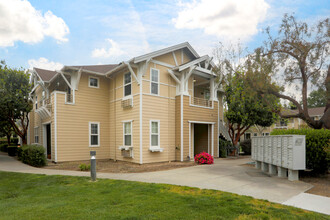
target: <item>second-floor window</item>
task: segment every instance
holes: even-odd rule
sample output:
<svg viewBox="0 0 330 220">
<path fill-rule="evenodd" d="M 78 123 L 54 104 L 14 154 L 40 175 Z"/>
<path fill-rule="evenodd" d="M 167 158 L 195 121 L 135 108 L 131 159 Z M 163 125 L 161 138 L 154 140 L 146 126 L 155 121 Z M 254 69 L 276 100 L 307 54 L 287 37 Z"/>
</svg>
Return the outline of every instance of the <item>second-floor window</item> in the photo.
<svg viewBox="0 0 330 220">
<path fill-rule="evenodd" d="M 124 96 L 127 96 L 131 95 L 131 85 L 132 87 L 131 75 L 130 73 L 126 73 L 125 75 L 124 73 Z"/>
<path fill-rule="evenodd" d="M 89 87 L 99 88 L 99 79 L 96 77 L 94 77 L 90 76 L 89 79 Z"/>
<path fill-rule="evenodd" d="M 38 99 L 36 95 L 35 98 L 35 109 L 38 109 Z"/>
<path fill-rule="evenodd" d="M 151 83 L 151 94 L 153 94 L 158 95 L 159 93 L 159 70 L 155 69 L 151 69 L 150 81 Z"/>
</svg>

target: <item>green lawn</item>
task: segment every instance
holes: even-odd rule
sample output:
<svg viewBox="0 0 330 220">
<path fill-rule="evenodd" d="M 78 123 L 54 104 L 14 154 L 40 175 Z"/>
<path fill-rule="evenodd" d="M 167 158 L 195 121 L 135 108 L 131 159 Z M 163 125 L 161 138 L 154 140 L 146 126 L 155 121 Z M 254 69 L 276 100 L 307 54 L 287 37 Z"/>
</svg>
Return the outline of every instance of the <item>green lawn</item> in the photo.
<svg viewBox="0 0 330 220">
<path fill-rule="evenodd" d="M 328 216 L 276 204 L 265 201 L 214 190 L 203 190 L 196 188 L 159 184 L 153 184 L 114 180 L 100 180 L 91 183 L 88 178 L 82 177 L 53 176 L 0 172 L 0 219 L 124 219 L 330 219 Z"/>
</svg>

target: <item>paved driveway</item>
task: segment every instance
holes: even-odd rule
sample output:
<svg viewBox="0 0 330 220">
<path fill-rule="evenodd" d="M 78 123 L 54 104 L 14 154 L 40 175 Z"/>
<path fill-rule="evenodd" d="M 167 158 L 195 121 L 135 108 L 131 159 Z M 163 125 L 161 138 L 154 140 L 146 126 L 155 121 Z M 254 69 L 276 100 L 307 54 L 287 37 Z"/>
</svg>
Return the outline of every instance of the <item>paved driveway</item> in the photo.
<svg viewBox="0 0 330 220">
<path fill-rule="evenodd" d="M 181 168 L 172 170 L 143 173 L 98 173 L 96 177 L 101 178 L 117 179 L 155 183 L 162 183 L 189 186 L 205 189 L 214 189 L 238 194 L 251 196 L 255 198 L 267 200 L 278 203 L 283 203 L 291 199 L 291 200 L 312 187 L 310 184 L 298 181 L 291 182 L 286 179 L 268 176 L 256 168 L 242 165 L 250 161 L 250 158 L 243 158 L 241 159 L 216 159 L 214 165 L 204 165 L 185 168 Z M 0 155 L 0 170 L 6 171 L 55 175 L 89 176 L 89 172 L 69 171 L 57 170 L 36 168 L 23 164 L 8 156 Z M 325 201 L 324 208 L 320 210 L 312 210 L 330 214 L 330 198 L 324 197 Z M 300 204 L 295 206 L 308 209 L 307 207 Z M 307 204 L 312 201 L 306 201 Z"/>
</svg>

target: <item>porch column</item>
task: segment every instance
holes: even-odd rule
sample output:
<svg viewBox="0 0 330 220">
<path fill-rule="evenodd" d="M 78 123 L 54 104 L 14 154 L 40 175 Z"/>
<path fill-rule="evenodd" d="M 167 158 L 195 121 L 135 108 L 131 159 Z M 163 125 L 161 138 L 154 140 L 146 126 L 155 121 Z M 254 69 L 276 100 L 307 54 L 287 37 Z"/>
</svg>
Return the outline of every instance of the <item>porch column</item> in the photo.
<svg viewBox="0 0 330 220">
<path fill-rule="evenodd" d="M 188 125 L 189 123 L 189 159 L 191 160 L 192 159 L 191 154 L 191 136 L 192 138 L 191 131 L 191 124 L 189 121 Z"/>
<path fill-rule="evenodd" d="M 211 124 L 211 148 L 212 156 L 214 156 L 214 124 Z"/>
</svg>

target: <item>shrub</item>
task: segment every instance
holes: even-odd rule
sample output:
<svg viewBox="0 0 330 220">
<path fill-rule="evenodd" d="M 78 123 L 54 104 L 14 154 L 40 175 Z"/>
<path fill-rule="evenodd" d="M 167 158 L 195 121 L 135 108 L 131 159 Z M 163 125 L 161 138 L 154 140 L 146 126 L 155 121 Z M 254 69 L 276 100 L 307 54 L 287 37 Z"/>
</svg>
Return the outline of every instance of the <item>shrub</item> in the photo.
<svg viewBox="0 0 330 220">
<path fill-rule="evenodd" d="M 232 146 L 232 142 L 230 141 L 225 140 L 221 139 L 219 139 L 219 157 L 224 158 L 228 157 L 227 156 L 227 148 L 231 146 Z"/>
<path fill-rule="evenodd" d="M 46 161 L 45 150 L 43 146 L 30 145 L 27 145 L 20 147 L 18 151 L 18 158 L 24 163 L 28 164 L 32 166 L 39 167 L 44 166 L 46 165 Z"/>
<path fill-rule="evenodd" d="M 7 147 L 8 155 L 11 156 L 16 156 L 17 150 L 17 146 L 16 145 L 12 145 Z"/>
<path fill-rule="evenodd" d="M 212 156 L 209 154 L 205 152 L 203 152 L 201 153 L 196 155 L 194 159 L 196 163 L 197 162 L 199 164 L 212 164 L 214 163 L 214 159 L 213 156 Z"/>
<path fill-rule="evenodd" d="M 248 139 L 240 142 L 240 146 L 242 150 L 244 153 L 244 155 L 251 155 L 251 141 L 252 140 Z"/>
<path fill-rule="evenodd" d="M 11 143 L 17 145 L 18 143 L 18 138 L 17 137 L 13 137 L 12 139 L 11 137 Z"/>
<path fill-rule="evenodd" d="M 0 144 L 0 151 L 5 152 L 7 152 L 8 144 L 6 143 L 2 143 L 4 144 Z"/>
<path fill-rule="evenodd" d="M 81 171 L 89 171 L 91 166 L 89 165 L 84 164 L 80 164 L 79 167 Z"/>
<path fill-rule="evenodd" d="M 289 134 L 300 135 L 306 135 L 306 169 L 312 169 L 314 174 L 321 174 L 327 172 L 329 168 L 330 163 L 327 159 L 327 152 L 329 152 L 330 144 L 330 130 L 320 129 L 317 130 L 313 129 L 291 129 L 287 130 L 274 130 L 270 135 L 285 135 Z"/>
</svg>

